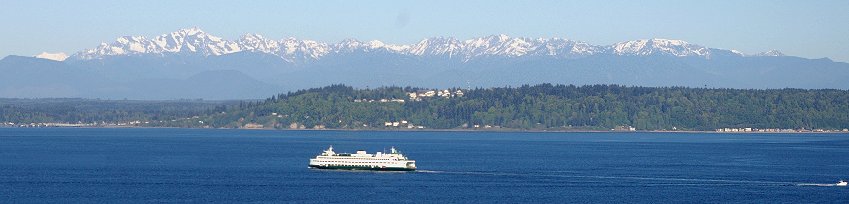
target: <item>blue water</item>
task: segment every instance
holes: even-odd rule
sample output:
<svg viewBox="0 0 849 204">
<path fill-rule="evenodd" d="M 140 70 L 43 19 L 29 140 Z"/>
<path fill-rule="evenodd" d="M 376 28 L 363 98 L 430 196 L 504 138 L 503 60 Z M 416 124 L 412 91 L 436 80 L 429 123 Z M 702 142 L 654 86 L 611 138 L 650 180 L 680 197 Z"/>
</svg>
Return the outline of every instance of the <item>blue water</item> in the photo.
<svg viewBox="0 0 849 204">
<path fill-rule="evenodd" d="M 849 178 L 849 135 L 841 134 L 578 133 L 409 132 L 220 130 L 186 129 L 0 129 L 0 203 L 159 202 L 343 202 L 461 202 L 510 203 L 523 202 L 604 202 L 608 203 L 629 202 L 741 202 L 848 203 L 849 188 L 823 185 Z M 307 160 L 331 144 L 339 151 L 365 149 L 371 152 L 395 146 L 417 161 L 420 171 L 403 173 L 393 172 L 343 171 L 307 169 Z"/>
</svg>

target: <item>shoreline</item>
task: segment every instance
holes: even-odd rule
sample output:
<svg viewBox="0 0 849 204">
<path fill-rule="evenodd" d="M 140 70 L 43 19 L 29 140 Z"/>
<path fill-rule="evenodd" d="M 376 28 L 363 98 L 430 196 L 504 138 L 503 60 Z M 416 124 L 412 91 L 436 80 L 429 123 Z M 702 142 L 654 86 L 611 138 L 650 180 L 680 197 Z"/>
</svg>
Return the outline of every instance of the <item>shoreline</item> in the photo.
<svg viewBox="0 0 849 204">
<path fill-rule="evenodd" d="M 7 129 L 40 129 L 44 128 L 51 129 L 193 129 L 202 130 L 206 129 L 213 130 L 247 130 L 270 131 L 344 131 L 357 132 L 362 131 L 385 132 L 484 132 L 523 133 L 682 133 L 705 134 L 713 133 L 714 134 L 849 134 L 849 132 L 837 131 L 817 132 L 813 131 L 795 132 L 732 132 L 700 131 L 691 130 L 683 131 L 655 130 L 631 131 L 615 131 L 593 130 L 534 130 L 512 129 L 421 129 L 333 129 L 329 128 L 323 129 L 281 129 L 259 128 L 201 128 L 179 127 L 151 127 L 129 126 L 113 126 L 93 127 L 89 126 L 85 127 L 18 127 L 0 126 L 0 128 Z"/>
</svg>

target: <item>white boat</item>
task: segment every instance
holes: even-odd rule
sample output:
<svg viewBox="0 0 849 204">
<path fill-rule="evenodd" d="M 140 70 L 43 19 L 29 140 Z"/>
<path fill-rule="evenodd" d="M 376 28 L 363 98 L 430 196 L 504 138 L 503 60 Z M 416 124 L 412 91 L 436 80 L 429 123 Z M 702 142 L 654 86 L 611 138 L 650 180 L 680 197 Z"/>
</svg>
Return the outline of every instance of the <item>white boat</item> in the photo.
<svg viewBox="0 0 849 204">
<path fill-rule="evenodd" d="M 331 145 L 329 148 L 309 161 L 309 168 L 328 169 L 363 170 L 392 171 L 412 171 L 416 169 L 415 161 L 409 159 L 393 147 L 391 148 L 389 153 L 377 152 L 374 154 L 370 154 L 363 150 L 358 150 L 355 154 L 345 153 L 335 153 Z"/>
<path fill-rule="evenodd" d="M 836 186 L 847 186 L 848 182 L 847 184 L 847 181 L 841 180 L 834 185 Z"/>
</svg>

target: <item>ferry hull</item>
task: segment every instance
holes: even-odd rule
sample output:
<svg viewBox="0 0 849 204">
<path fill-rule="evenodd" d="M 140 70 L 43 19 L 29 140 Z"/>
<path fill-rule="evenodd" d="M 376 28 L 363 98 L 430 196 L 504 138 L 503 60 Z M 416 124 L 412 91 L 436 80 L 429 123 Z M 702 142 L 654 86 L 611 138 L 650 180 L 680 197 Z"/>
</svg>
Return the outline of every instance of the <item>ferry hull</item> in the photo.
<svg viewBox="0 0 849 204">
<path fill-rule="evenodd" d="M 381 171 L 415 171 L 415 168 L 411 168 L 391 167 L 385 167 L 383 168 L 379 167 L 347 166 L 325 166 L 313 165 L 309 165 L 310 168 L 325 169 L 346 170 L 360 170 Z"/>
</svg>

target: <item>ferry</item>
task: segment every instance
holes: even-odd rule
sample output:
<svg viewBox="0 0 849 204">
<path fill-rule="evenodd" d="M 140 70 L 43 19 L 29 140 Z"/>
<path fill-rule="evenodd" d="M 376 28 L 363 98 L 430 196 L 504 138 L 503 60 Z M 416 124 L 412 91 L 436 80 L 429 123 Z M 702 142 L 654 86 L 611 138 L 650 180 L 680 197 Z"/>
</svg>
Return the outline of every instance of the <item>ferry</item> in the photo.
<svg viewBox="0 0 849 204">
<path fill-rule="evenodd" d="M 370 154 L 363 150 L 358 150 L 355 154 L 347 153 L 335 153 L 331 145 L 327 150 L 325 150 L 314 158 L 310 159 L 309 164 L 309 168 L 326 169 L 361 170 L 392 171 L 414 171 L 416 168 L 415 161 L 409 159 L 393 147 L 391 148 L 389 153 L 377 152 L 374 154 Z"/>
</svg>

